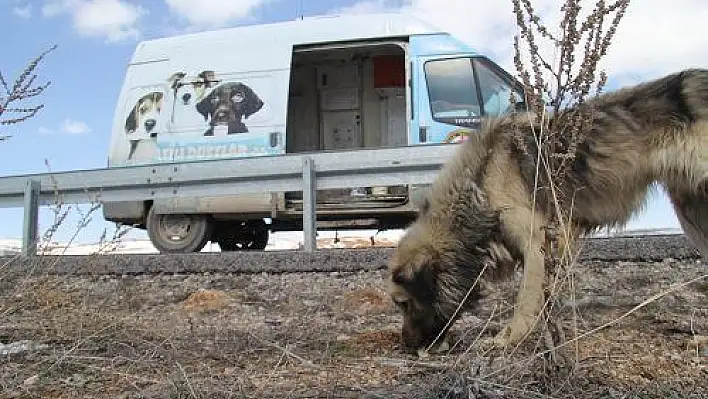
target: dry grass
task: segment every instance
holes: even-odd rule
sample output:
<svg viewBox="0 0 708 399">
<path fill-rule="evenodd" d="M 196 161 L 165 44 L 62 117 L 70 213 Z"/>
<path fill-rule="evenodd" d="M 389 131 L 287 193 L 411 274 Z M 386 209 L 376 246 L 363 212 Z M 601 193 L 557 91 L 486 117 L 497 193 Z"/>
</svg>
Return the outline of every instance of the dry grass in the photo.
<svg viewBox="0 0 708 399">
<path fill-rule="evenodd" d="M 506 319 L 498 313 L 514 302 L 508 286 L 500 286 L 482 304 L 479 318 L 467 316 L 452 330 L 455 346 L 450 352 L 421 359 L 399 350 L 399 314 L 389 301 L 383 299 L 385 271 L 341 273 L 223 274 L 74 277 L 43 275 L 18 276 L 0 281 L 0 342 L 6 344 L 27 340 L 36 347 L 0 358 L 0 398 L 219 398 L 306 397 L 467 398 L 471 391 L 479 397 L 576 397 L 672 397 L 689 398 L 708 387 L 708 357 L 699 339 L 708 332 L 708 297 L 701 284 L 688 284 L 622 317 L 658 292 L 664 292 L 683 278 L 699 279 L 705 268 L 693 261 L 668 261 L 651 264 L 583 263 L 576 288 L 579 332 L 593 332 L 556 351 L 575 360 L 572 368 L 554 368 L 552 363 L 537 360 L 539 351 L 528 345 L 504 357 L 473 345 L 478 336 L 490 337 Z M 612 325 L 595 332 L 598 327 L 614 321 Z M 25 288 L 19 291 L 12 289 L 20 283 Z"/>
<path fill-rule="evenodd" d="M 528 110 L 541 130 L 535 132 L 535 151 L 538 155 L 534 199 L 546 198 L 549 202 L 536 204 L 549 218 L 549 225 L 543 227 L 547 234 L 545 246 L 547 278 L 544 307 L 536 322 L 536 328 L 542 333 L 530 344 L 535 347 L 539 358 L 545 361 L 544 367 L 559 368 L 573 368 L 573 359 L 561 355 L 557 349 L 576 342 L 579 333 L 576 309 L 560 306 L 564 302 L 574 302 L 577 259 L 582 248 L 572 242 L 573 232 L 570 222 L 573 211 L 573 199 L 560 196 L 566 173 L 575 157 L 578 146 L 583 140 L 594 117 L 580 106 L 590 98 L 601 93 L 607 80 L 607 73 L 597 69 L 611 44 L 615 32 L 629 4 L 630 0 L 596 1 L 594 7 L 583 15 L 585 0 L 564 0 L 559 11 L 560 18 L 555 29 L 545 23 L 535 11 L 531 0 L 512 0 L 519 34 L 514 38 L 515 66 L 526 92 Z M 547 182 L 548 188 L 538 185 L 541 180 Z M 522 342 L 512 349 L 512 353 L 520 349 Z M 522 148 L 526 148 L 523 140 L 518 140 Z"/>
</svg>

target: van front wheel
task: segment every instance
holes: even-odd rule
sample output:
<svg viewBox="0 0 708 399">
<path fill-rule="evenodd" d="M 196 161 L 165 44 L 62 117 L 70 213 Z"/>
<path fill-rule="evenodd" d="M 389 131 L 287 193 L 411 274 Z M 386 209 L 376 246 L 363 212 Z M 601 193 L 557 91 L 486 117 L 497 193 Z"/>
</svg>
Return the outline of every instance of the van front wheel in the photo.
<svg viewBox="0 0 708 399">
<path fill-rule="evenodd" d="M 212 231 L 212 224 L 210 219 L 207 215 L 167 214 L 157 214 L 152 206 L 148 212 L 146 224 L 148 235 L 152 243 L 160 253 L 188 253 L 201 251 L 210 239 Z"/>
</svg>

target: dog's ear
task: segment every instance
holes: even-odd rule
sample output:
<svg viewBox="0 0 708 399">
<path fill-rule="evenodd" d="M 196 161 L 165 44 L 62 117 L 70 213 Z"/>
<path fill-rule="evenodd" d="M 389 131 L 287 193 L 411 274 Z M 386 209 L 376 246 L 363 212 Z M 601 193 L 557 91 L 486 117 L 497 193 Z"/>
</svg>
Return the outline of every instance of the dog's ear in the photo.
<svg viewBox="0 0 708 399">
<path fill-rule="evenodd" d="M 181 80 L 187 75 L 183 72 L 176 72 L 171 75 L 170 76 L 167 80 L 170 84 L 171 89 L 176 90 L 181 82 Z"/>
<path fill-rule="evenodd" d="M 216 85 L 215 78 L 215 72 L 210 70 L 206 70 L 201 72 L 197 75 L 204 80 L 205 87 L 207 88 L 212 87 L 215 83 Z"/>
<path fill-rule="evenodd" d="M 393 273 L 392 278 L 393 282 L 402 286 L 410 295 L 423 302 L 429 303 L 433 301 L 437 294 L 437 268 L 433 254 L 421 248 L 408 262 L 404 267 L 400 268 Z"/>
<path fill-rule="evenodd" d="M 209 119 L 210 116 L 213 109 L 212 100 L 214 96 L 213 92 L 207 96 L 197 103 L 195 107 L 198 112 L 204 117 L 205 121 Z"/>
<path fill-rule="evenodd" d="M 153 94 L 155 106 L 158 110 L 158 112 L 161 108 L 164 95 L 162 92 L 153 92 Z"/>
<path fill-rule="evenodd" d="M 134 133 L 137 128 L 137 123 L 136 114 L 137 104 L 132 107 L 131 111 L 126 119 L 125 124 L 125 130 L 126 134 Z"/>
<path fill-rule="evenodd" d="M 245 94 L 245 105 L 243 111 L 244 118 L 247 118 L 258 111 L 263 107 L 264 103 L 249 86 L 241 84 L 241 87 Z"/>
</svg>

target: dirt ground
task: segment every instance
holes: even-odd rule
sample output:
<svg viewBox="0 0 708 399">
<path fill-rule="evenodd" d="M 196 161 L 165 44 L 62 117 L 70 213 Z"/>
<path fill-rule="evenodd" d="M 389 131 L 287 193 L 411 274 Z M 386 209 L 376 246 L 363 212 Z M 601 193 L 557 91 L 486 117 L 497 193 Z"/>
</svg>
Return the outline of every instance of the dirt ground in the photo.
<svg viewBox="0 0 708 399">
<path fill-rule="evenodd" d="M 669 290 L 673 284 L 708 275 L 708 268 L 697 261 L 666 261 L 653 263 L 584 262 L 575 277 L 575 299 L 567 307 L 577 309 L 577 316 L 565 319 L 566 346 L 558 350 L 555 358 L 532 355 L 542 350 L 533 339 L 514 353 L 485 352 L 474 342 L 486 324 L 482 339 L 496 332 L 509 312 L 491 317 L 492 309 L 508 308 L 514 295 L 506 283 L 484 300 L 480 313 L 466 316 L 453 327 L 453 349 L 448 353 L 421 358 L 402 352 L 398 346 L 400 317 L 384 293 L 385 271 L 261 274 L 217 274 L 118 276 L 3 276 L 0 269 L 0 398 L 10 398 L 376 398 L 708 398 L 708 279 L 703 279 L 669 293 L 603 329 L 570 343 L 566 340 L 614 320 L 656 294 Z"/>
</svg>

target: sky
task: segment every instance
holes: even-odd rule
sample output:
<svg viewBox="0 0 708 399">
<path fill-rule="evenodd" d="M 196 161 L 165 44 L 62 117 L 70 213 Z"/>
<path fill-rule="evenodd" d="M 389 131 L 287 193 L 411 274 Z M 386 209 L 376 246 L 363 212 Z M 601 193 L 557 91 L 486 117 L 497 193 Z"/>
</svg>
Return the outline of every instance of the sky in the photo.
<svg viewBox="0 0 708 399">
<path fill-rule="evenodd" d="M 213 29 L 279 21 L 325 14 L 370 12 L 400 10 L 409 12 L 451 33 L 507 68 L 512 69 L 514 22 L 511 0 L 396 0 L 142 0 L 0 0 L 0 37 L 4 38 L 0 56 L 0 70 L 8 80 L 14 80 L 31 59 L 55 43 L 58 47 L 46 57 L 36 70 L 38 83 L 51 81 L 49 88 L 38 98 L 30 100 L 26 105 L 45 104 L 35 117 L 20 124 L 0 128 L 0 135 L 11 135 L 11 139 L 0 142 L 0 176 L 105 167 L 114 109 L 129 58 L 140 40 Z M 609 73 L 609 88 L 632 84 L 686 68 L 708 65 L 708 3 L 704 0 L 674 0 L 669 8 L 665 0 L 632 0 L 602 65 Z M 627 227 L 634 228 L 674 228 L 679 226 L 665 196 L 660 191 L 651 195 L 647 208 Z M 0 239 L 21 237 L 23 210 L 0 208 Z M 74 240 L 93 243 L 105 229 L 112 233 L 114 224 L 105 222 L 99 210 L 92 214 L 91 221 Z M 65 224 L 55 237 L 62 242 L 71 239 L 87 205 L 73 205 Z M 534 0 L 535 8 L 549 24 L 555 24 L 561 0 Z M 44 207 L 40 212 L 40 232 L 51 226 L 55 213 Z"/>
</svg>

